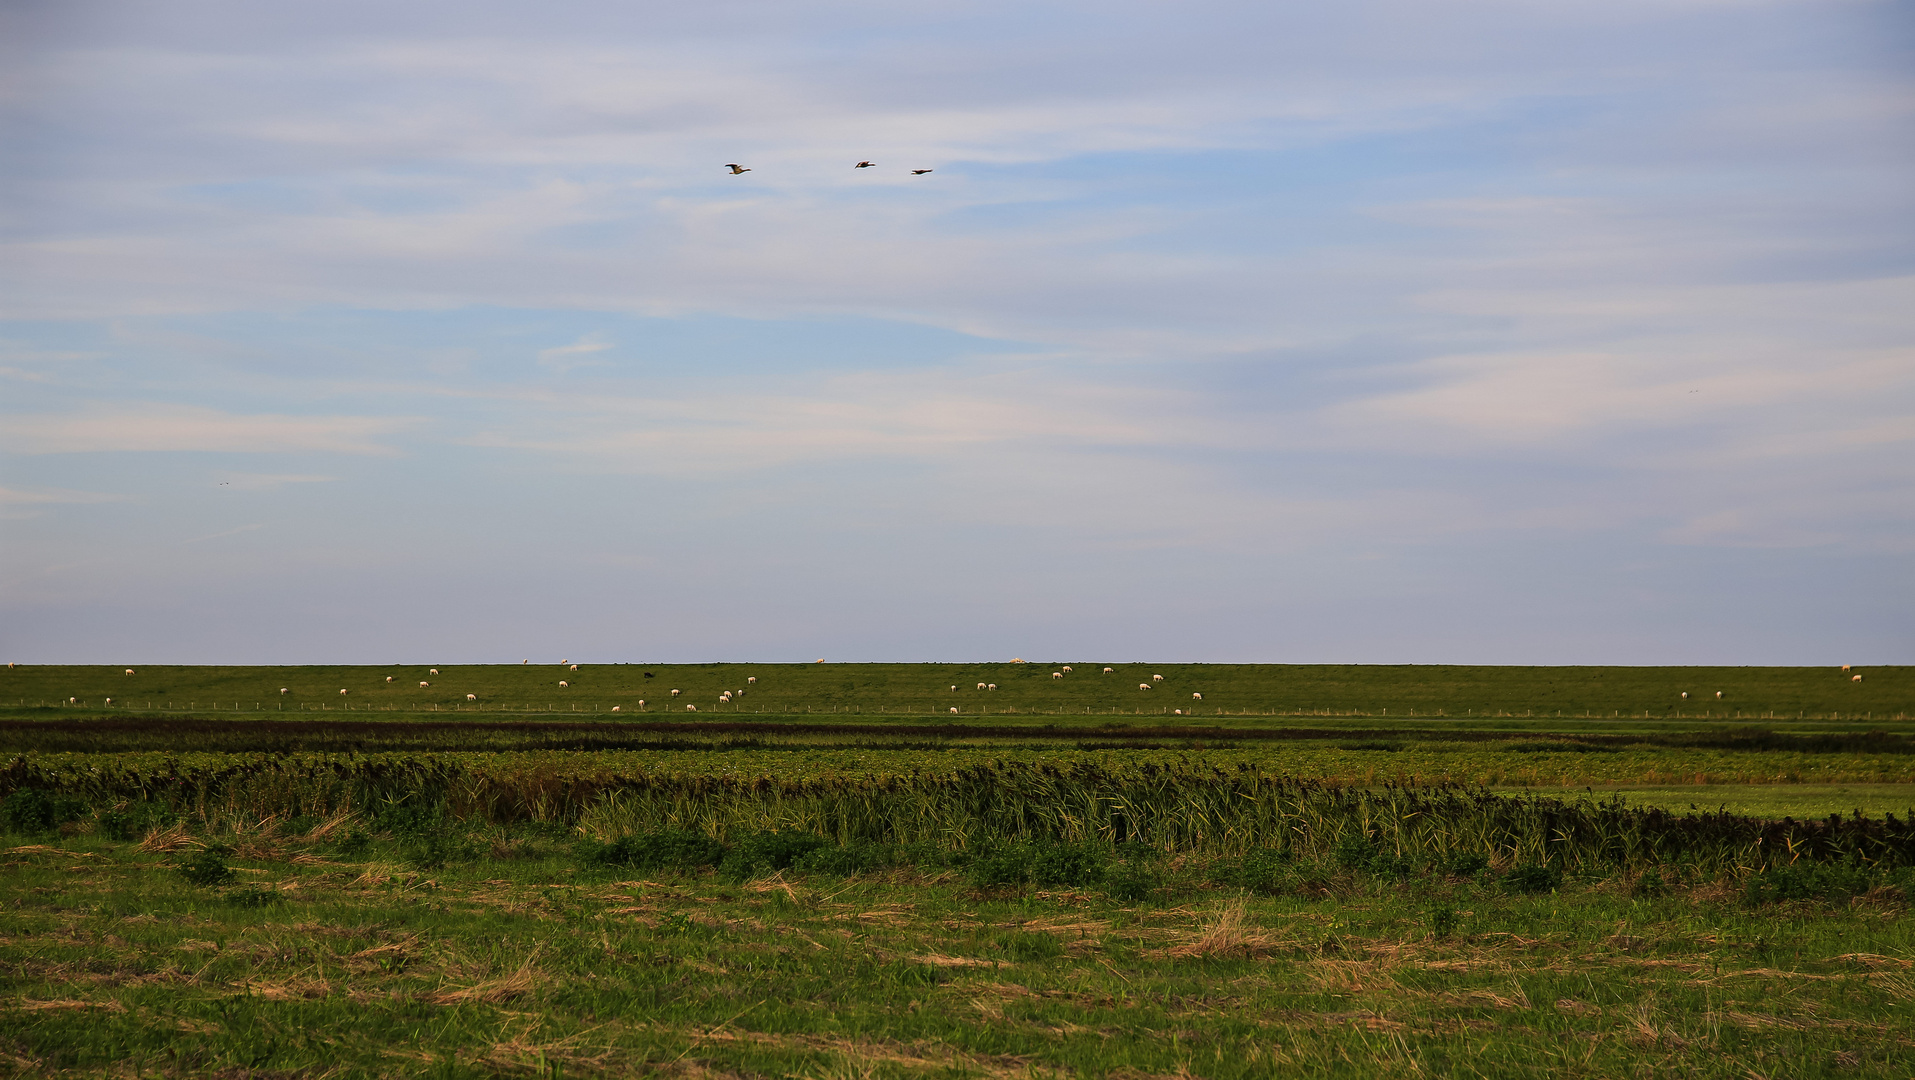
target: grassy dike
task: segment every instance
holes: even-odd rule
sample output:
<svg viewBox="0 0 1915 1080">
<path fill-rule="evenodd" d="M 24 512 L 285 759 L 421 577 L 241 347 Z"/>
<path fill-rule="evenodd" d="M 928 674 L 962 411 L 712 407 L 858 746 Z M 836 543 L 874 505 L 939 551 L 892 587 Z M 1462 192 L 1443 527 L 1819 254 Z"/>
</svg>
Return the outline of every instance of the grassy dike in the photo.
<svg viewBox="0 0 1915 1080">
<path fill-rule="evenodd" d="M 1571 720 L 1592 731 L 1659 720 L 1905 725 L 1915 713 L 1915 668 L 1780 668 L 1151 664 L 1111 663 L 578 665 L 432 665 L 271 667 L 147 666 L 131 660 L 122 666 L 16 666 L 0 671 L 0 710 L 31 716 L 52 709 L 108 714 L 129 709 L 210 715 L 348 713 L 507 715 L 542 714 L 656 716 L 696 706 L 701 714 L 777 718 L 948 716 L 1079 718 L 1092 722 L 1183 715 L 1220 723 L 1353 717 L 1437 718 L 1469 725 Z M 745 692 L 728 703 L 717 700 L 727 690 Z"/>
</svg>

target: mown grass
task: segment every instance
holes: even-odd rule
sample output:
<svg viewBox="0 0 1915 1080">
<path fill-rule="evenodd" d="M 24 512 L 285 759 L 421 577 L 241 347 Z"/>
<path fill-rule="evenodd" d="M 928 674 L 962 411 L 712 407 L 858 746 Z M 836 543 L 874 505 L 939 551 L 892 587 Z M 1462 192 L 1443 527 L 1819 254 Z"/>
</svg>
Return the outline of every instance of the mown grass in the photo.
<svg viewBox="0 0 1915 1080">
<path fill-rule="evenodd" d="M 1116 849 L 1078 884 L 995 883 L 976 858 L 920 850 L 913 865 L 845 872 L 610 866 L 553 829 L 476 829 L 363 817 L 322 822 L 269 822 L 208 832 L 160 828 L 141 841 L 113 842 L 91 833 L 18 837 L 0 855 L 0 1067 L 12 1075 L 296 1077 L 422 1076 L 949 1077 L 1541 1076 L 1904 1076 L 1915 1063 L 1915 939 L 1893 874 L 1804 881 L 1723 878 L 1685 870 L 1528 880 L 1519 866 L 1408 867 L 1353 847 L 1307 860 L 1154 856 L 1127 878 Z M 228 883 L 191 884 L 180 868 L 209 861 L 232 873 Z"/>
<path fill-rule="evenodd" d="M 624 716 L 688 711 L 757 716 L 950 716 L 1089 718 L 1192 715 L 1215 721 L 1258 717 L 1437 717 L 1474 723 L 1583 719 L 1591 728 L 1605 722 L 1711 719 L 1778 723 L 1818 718 L 1880 723 L 1907 722 L 1915 710 L 1915 668 L 1797 668 L 1396 666 L 1378 665 L 1159 665 L 1120 663 L 579 665 L 432 665 L 272 667 L 148 666 L 132 658 L 123 666 L 15 666 L 0 672 L 0 705 L 18 712 L 70 705 L 93 711 L 130 708 L 213 713 L 346 711 L 607 714 L 616 705 Z M 717 699 L 726 690 L 745 692 L 726 704 Z"/>
</svg>

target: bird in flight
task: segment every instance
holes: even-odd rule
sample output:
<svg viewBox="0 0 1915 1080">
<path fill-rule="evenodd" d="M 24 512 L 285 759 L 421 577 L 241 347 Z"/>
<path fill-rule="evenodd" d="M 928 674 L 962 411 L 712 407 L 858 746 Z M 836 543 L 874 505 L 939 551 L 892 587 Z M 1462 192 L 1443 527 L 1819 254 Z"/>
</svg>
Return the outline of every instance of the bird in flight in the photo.
<svg viewBox="0 0 1915 1080">
<path fill-rule="evenodd" d="M 729 169 L 733 175 L 741 174 L 752 170 L 735 163 L 728 163 L 725 167 Z"/>
<path fill-rule="evenodd" d="M 935 170 L 931 169 L 926 169 L 917 169 L 911 170 L 912 175 L 922 175 L 930 173 Z"/>
<path fill-rule="evenodd" d="M 859 169 L 875 167 L 876 163 L 869 161 L 859 161 L 853 168 Z"/>
</svg>

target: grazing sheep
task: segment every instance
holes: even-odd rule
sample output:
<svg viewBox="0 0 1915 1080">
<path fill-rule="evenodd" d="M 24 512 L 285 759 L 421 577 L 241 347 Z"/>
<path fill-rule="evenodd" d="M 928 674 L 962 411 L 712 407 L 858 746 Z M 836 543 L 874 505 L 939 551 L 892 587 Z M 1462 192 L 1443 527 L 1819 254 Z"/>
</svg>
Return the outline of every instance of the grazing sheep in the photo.
<svg viewBox="0 0 1915 1080">
<path fill-rule="evenodd" d="M 570 664 L 569 659 L 561 659 L 560 665 L 566 665 Z"/>
<path fill-rule="evenodd" d="M 669 691 L 670 697 L 676 697 L 680 695 L 681 691 L 678 689 L 673 689 Z"/>
<path fill-rule="evenodd" d="M 1851 665 L 1845 664 L 1840 666 L 1843 672 L 1849 672 L 1851 669 Z"/>
<path fill-rule="evenodd" d="M 529 664 L 529 659 L 522 659 L 522 665 Z"/>
<path fill-rule="evenodd" d="M 977 685 L 977 690 L 984 690 L 986 687 L 986 683 L 980 681 Z"/>
<path fill-rule="evenodd" d="M 1193 700 L 1202 700 L 1202 694 L 1199 692 L 1194 692 L 1192 695 Z"/>
<path fill-rule="evenodd" d="M 643 699 L 641 699 L 636 702 L 638 708 L 644 708 L 647 702 Z"/>
<path fill-rule="evenodd" d="M 1686 692 L 1682 692 L 1679 696 L 1683 699 L 1687 699 L 1690 695 Z"/>
<path fill-rule="evenodd" d="M 289 693 L 289 688 L 281 687 L 279 693 L 283 695 Z"/>
<path fill-rule="evenodd" d="M 1054 679 L 1062 679 L 1064 676 L 1062 672 L 1052 672 L 1050 676 Z"/>
<path fill-rule="evenodd" d="M 814 662 L 821 664 L 825 662 L 824 658 L 819 658 Z"/>
<path fill-rule="evenodd" d="M 1173 715 L 1177 715 L 1179 716 L 1183 715 L 1183 710 L 1177 709 L 1173 711 Z"/>
<path fill-rule="evenodd" d="M 558 685 L 563 688 L 569 688 L 569 682 L 564 680 L 560 680 Z"/>
<path fill-rule="evenodd" d="M 430 683 L 426 681 L 421 681 L 419 684 L 420 688 L 425 688 L 429 687 Z"/>
<path fill-rule="evenodd" d="M 391 683 L 395 680 L 393 676 L 388 676 L 384 678 L 386 683 Z"/>
<path fill-rule="evenodd" d="M 753 684 L 757 681 L 755 676 L 752 676 L 747 679 L 748 684 Z"/>
<path fill-rule="evenodd" d="M 957 714 L 960 710 L 956 707 L 950 707 L 949 712 L 953 714 Z"/>
<path fill-rule="evenodd" d="M 1067 674 L 1072 672 L 1072 667 L 1067 665 L 1061 668 L 1062 672 Z"/>
<path fill-rule="evenodd" d="M 1859 682 L 1863 681 L 1863 676 L 1860 674 L 1854 674 L 1852 677 L 1852 682 Z"/>
<path fill-rule="evenodd" d="M 105 699 L 105 705 L 111 705 L 113 700 L 109 697 Z"/>
<path fill-rule="evenodd" d="M 435 667 L 429 669 L 429 674 L 434 675 L 440 674 L 439 670 Z"/>
<path fill-rule="evenodd" d="M 574 671 L 578 670 L 578 664 L 571 664 L 569 670 Z"/>
<path fill-rule="evenodd" d="M 987 690 L 991 691 L 995 691 L 997 689 L 997 685 L 995 683 L 987 684 Z"/>
<path fill-rule="evenodd" d="M 697 711 L 696 705 L 692 704 L 686 704 L 686 711 Z"/>
<path fill-rule="evenodd" d="M 1152 683 L 1139 683 L 1139 690 L 1147 691 L 1152 689 Z"/>
<path fill-rule="evenodd" d="M 125 675 L 130 676 L 135 675 L 135 670 L 130 668 L 125 669 Z M 10 663 L 9 667 L 13 666 Z"/>
<path fill-rule="evenodd" d="M 345 695 L 348 693 L 348 689 L 343 688 L 339 690 L 339 695 Z"/>
<path fill-rule="evenodd" d="M 1107 674 L 1113 673 L 1115 669 L 1107 666 L 1102 669 L 1102 673 Z"/>
<path fill-rule="evenodd" d="M 950 690 L 954 692 L 959 688 L 955 685 L 951 685 Z"/>
<path fill-rule="evenodd" d="M 77 697 L 69 697 L 69 704 L 77 703 Z"/>
<path fill-rule="evenodd" d="M 1723 698 L 1723 692 L 1717 691 L 1714 696 L 1719 700 Z"/>
<path fill-rule="evenodd" d="M 1159 674 L 1153 674 L 1151 678 L 1153 682 L 1158 682 L 1162 681 L 1163 677 Z"/>
<path fill-rule="evenodd" d="M 611 711 L 616 712 L 622 711 L 621 710 L 620 706 L 614 706 L 612 707 Z"/>
<path fill-rule="evenodd" d="M 466 701 L 473 702 L 477 700 L 476 694 L 466 694 Z"/>
</svg>

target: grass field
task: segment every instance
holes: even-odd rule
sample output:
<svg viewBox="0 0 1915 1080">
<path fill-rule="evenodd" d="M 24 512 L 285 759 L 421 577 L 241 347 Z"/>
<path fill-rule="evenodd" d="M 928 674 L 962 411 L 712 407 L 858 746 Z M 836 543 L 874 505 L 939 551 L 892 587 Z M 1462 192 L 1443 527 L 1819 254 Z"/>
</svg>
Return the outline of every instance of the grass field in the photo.
<svg viewBox="0 0 1915 1080">
<path fill-rule="evenodd" d="M 1867 670 L 1862 684 L 1827 669 L 1261 668 L 1072 666 L 847 665 L 529 668 L 10 669 L 0 729 L 0 1075 L 121 1077 L 634 1076 L 903 1080 L 920 1077 L 1579 1076 L 1915 1076 L 1915 938 L 1906 915 L 1915 867 L 1915 742 L 1901 668 Z M 701 696 L 699 712 L 653 710 L 659 687 Z M 562 678 L 580 698 L 537 701 Z"/>
</svg>

